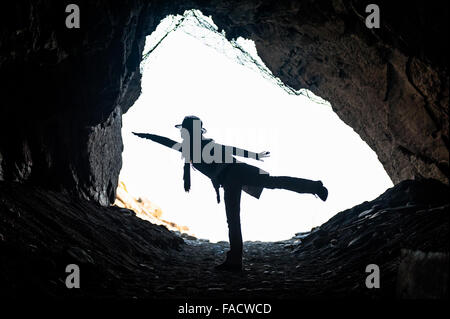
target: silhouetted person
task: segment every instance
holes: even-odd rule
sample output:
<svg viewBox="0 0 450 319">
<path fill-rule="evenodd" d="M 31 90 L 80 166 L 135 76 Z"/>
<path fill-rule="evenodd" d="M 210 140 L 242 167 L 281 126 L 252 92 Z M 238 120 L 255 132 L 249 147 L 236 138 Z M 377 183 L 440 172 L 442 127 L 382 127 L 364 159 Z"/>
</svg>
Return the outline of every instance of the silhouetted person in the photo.
<svg viewBox="0 0 450 319">
<path fill-rule="evenodd" d="M 166 146 L 182 152 L 185 161 L 183 178 L 185 191 L 190 191 L 190 165 L 210 178 L 215 189 L 218 203 L 220 202 L 219 188 L 221 185 L 224 189 L 225 206 L 229 233 L 230 248 L 224 262 L 215 268 L 221 270 L 238 271 L 242 269 L 242 260 L 243 246 L 240 221 L 240 207 L 241 191 L 243 190 L 252 196 L 259 198 L 264 188 L 277 189 L 285 189 L 301 193 L 315 194 L 324 201 L 328 198 L 328 192 L 321 182 L 286 176 L 272 176 L 256 167 L 236 160 L 234 156 L 240 156 L 259 160 L 269 156 L 269 152 L 254 153 L 249 151 L 216 143 L 211 139 L 206 138 L 202 135 L 207 131 L 203 127 L 201 120 L 195 116 L 186 116 L 181 124 L 174 126 L 181 129 L 183 143 L 179 143 L 168 138 L 152 134 L 134 133 L 135 135 L 152 140 Z"/>
</svg>

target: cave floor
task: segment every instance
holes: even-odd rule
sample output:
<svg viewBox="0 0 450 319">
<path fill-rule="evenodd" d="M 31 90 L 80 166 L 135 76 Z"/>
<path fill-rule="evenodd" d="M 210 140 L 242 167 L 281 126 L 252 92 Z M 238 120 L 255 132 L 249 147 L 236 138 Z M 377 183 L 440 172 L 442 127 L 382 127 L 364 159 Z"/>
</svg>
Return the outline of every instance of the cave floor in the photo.
<svg viewBox="0 0 450 319">
<path fill-rule="evenodd" d="M 404 206 L 388 211 L 361 208 L 351 221 L 333 220 L 310 233 L 305 233 L 284 241 L 272 242 L 244 242 L 244 270 L 239 273 L 215 271 L 214 266 L 222 261 L 229 244 L 225 242 L 211 243 L 200 240 L 186 240 L 180 252 L 167 259 L 167 266 L 156 271 L 159 280 L 155 281 L 154 291 L 160 296 L 171 298 L 265 298 L 272 299 L 357 298 L 395 298 L 397 291 L 398 271 L 402 258 L 402 250 L 415 250 L 448 252 L 448 243 L 445 238 L 448 233 L 448 219 L 449 206 L 445 205 L 430 209 L 423 209 L 418 211 L 416 206 Z M 367 275 L 366 268 L 370 264 L 376 264 L 380 268 L 382 285 L 381 289 L 368 289 L 365 283 Z"/>
<path fill-rule="evenodd" d="M 102 207 L 96 203 L 77 199 L 68 195 L 15 183 L 0 182 L 0 296 L 17 297 L 25 296 L 59 298 L 118 298 L 183 299 L 264 298 L 268 299 L 335 298 L 393 298 L 398 296 L 398 284 L 411 277 L 402 275 L 401 266 L 407 252 L 438 253 L 430 264 L 421 259 L 421 272 L 438 273 L 437 269 L 444 264 L 448 268 L 449 236 L 449 216 L 448 187 L 433 181 L 405 181 L 388 190 L 374 201 L 363 203 L 337 214 L 327 222 L 309 233 L 299 234 L 288 240 L 276 242 L 244 242 L 244 269 L 241 273 L 217 272 L 213 267 L 222 261 L 229 244 L 225 242 L 214 243 L 194 238 L 183 238 L 165 228 L 136 217 L 133 211 L 116 207 Z M 80 270 L 80 289 L 68 289 L 65 284 L 68 274 L 65 270 L 68 264 L 77 264 Z M 366 288 L 366 266 L 375 263 L 380 269 L 380 289 Z M 442 275 L 448 277 L 447 269 Z"/>
<path fill-rule="evenodd" d="M 157 271 L 160 280 L 158 285 L 154 288 L 158 295 L 170 298 L 183 298 L 187 297 L 196 298 L 253 298 L 257 297 L 273 299 L 273 298 L 286 299 L 302 297 L 312 297 L 322 294 L 330 284 L 329 275 L 333 273 L 333 269 L 323 269 L 318 272 L 314 269 L 321 266 L 319 260 L 300 260 L 295 250 L 297 239 L 292 239 L 276 242 L 244 242 L 244 266 L 242 272 L 215 271 L 214 266 L 222 261 L 229 246 L 226 242 L 212 243 L 195 240 L 186 240 L 186 244 L 180 252 L 174 256 L 167 267 Z M 355 285 L 359 284 L 355 281 Z"/>
</svg>

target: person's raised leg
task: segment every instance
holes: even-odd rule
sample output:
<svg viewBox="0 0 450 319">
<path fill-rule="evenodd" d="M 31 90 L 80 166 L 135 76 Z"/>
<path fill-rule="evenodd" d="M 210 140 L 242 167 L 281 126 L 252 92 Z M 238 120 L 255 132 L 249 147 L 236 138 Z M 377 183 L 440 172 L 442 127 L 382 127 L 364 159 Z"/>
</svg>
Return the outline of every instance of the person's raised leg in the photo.
<svg viewBox="0 0 450 319">
<path fill-rule="evenodd" d="M 299 178 L 286 176 L 272 176 L 265 174 L 260 174 L 259 176 L 255 177 L 256 183 L 263 187 L 273 189 L 277 188 L 280 189 L 284 189 L 301 193 L 308 193 L 316 195 L 324 201 L 328 198 L 328 191 L 323 185 L 321 181 L 314 181 L 306 179 Z"/>
<path fill-rule="evenodd" d="M 227 254 L 226 260 L 215 269 L 220 270 L 238 271 L 242 270 L 242 256 L 243 246 L 241 229 L 240 218 L 240 208 L 241 190 L 241 186 L 237 185 L 224 185 L 224 197 L 229 233 L 230 250 Z"/>
<path fill-rule="evenodd" d="M 261 174 L 260 169 L 245 163 L 238 163 L 240 164 L 233 165 L 227 173 L 225 178 L 228 180 L 238 180 L 243 185 L 256 186 L 273 189 L 277 188 L 280 189 L 284 189 L 301 193 L 308 193 L 316 195 L 324 201 L 328 198 L 328 190 L 323 185 L 322 181 L 314 181 L 295 177 L 285 176 L 271 176 L 268 174 Z"/>
</svg>

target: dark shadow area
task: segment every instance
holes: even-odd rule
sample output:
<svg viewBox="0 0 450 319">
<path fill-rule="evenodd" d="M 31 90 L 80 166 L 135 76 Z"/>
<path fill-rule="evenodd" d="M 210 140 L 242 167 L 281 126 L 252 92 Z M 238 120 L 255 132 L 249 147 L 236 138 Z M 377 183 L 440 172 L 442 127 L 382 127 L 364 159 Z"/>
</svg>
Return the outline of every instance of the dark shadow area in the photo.
<svg viewBox="0 0 450 319">
<path fill-rule="evenodd" d="M 366 202 L 338 214 L 320 227 L 282 242 L 244 242 L 244 269 L 243 273 L 216 272 L 212 265 L 222 258 L 229 245 L 224 242 L 215 244 L 198 240 L 182 239 L 162 226 L 157 226 L 135 217 L 133 212 L 125 209 L 102 207 L 93 202 L 76 200 L 70 196 L 13 183 L 0 182 L 0 252 L 2 259 L 0 266 L 0 295 L 12 297 L 46 297 L 183 298 L 256 298 L 283 299 L 336 297 L 341 298 L 448 297 L 447 285 L 449 220 L 448 187 L 432 180 L 402 182 L 371 202 Z M 73 262 L 82 268 L 81 289 L 67 289 L 65 267 Z M 368 290 L 365 285 L 367 274 L 365 270 L 368 264 L 378 264 L 381 274 L 381 288 Z M 419 251 L 440 253 L 426 254 Z"/>
<path fill-rule="evenodd" d="M 34 297 L 197 298 L 247 297 L 252 298 L 338 298 L 448 297 L 449 211 L 448 190 L 449 156 L 449 89 L 448 2 L 417 1 L 412 3 L 381 1 L 383 28 L 370 30 L 364 25 L 366 1 L 320 1 L 262 2 L 233 0 L 225 1 L 78 1 L 83 16 L 80 29 L 68 29 L 65 24 L 65 1 L 25 1 L 3 1 L 0 5 L 0 85 L 2 92 L 0 111 L 0 296 L 5 297 Z M 329 101 L 340 118 L 354 129 L 375 152 L 396 185 L 371 202 L 365 202 L 338 214 L 320 227 L 283 242 L 265 243 L 247 243 L 244 252 L 244 272 L 240 274 L 216 273 L 211 268 L 212 263 L 224 255 L 227 244 L 182 239 L 164 228 L 136 218 L 132 211 L 108 206 L 114 201 L 122 160 L 121 117 L 134 103 L 141 91 L 139 66 L 146 38 L 165 16 L 196 7 L 214 20 L 230 39 L 240 36 L 254 40 L 260 57 L 275 76 L 294 89 L 305 88 Z M 67 289 L 65 282 L 67 265 L 73 263 L 81 267 L 81 289 Z M 382 277 L 380 289 L 367 289 L 366 266 L 377 264 Z"/>
</svg>

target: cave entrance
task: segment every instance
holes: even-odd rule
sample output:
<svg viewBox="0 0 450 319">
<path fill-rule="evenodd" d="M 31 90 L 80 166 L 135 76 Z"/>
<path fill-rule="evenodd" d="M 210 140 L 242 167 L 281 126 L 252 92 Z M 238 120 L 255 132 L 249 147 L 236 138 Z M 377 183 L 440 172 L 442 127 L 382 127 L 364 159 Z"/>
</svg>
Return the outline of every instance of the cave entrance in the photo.
<svg viewBox="0 0 450 319">
<path fill-rule="evenodd" d="M 227 228 L 223 201 L 218 206 L 210 180 L 193 170 L 191 193 L 184 193 L 182 178 L 182 161 L 179 153 L 133 135 L 132 131 L 158 134 L 180 141 L 180 133 L 173 125 L 180 123 L 185 115 L 197 115 L 202 119 L 210 137 L 221 143 L 258 151 L 271 150 L 271 157 L 263 162 L 251 163 L 275 175 L 288 175 L 323 181 L 329 190 L 329 199 L 324 203 L 315 197 L 281 190 L 265 190 L 258 201 L 243 192 L 241 207 L 241 219 L 244 240 L 276 241 L 290 238 L 298 231 L 306 231 L 325 222 L 336 213 L 367 200 L 372 200 L 393 184 L 375 154 L 353 129 L 341 121 L 331 108 L 330 104 L 306 90 L 294 91 L 272 75 L 258 56 L 253 42 L 240 38 L 229 42 L 211 20 L 197 11 L 191 10 L 180 16 L 167 16 L 147 39 L 142 62 L 142 94 L 135 104 L 123 117 L 123 166 L 120 177 L 131 195 L 145 197 L 162 209 L 162 218 L 186 226 L 199 238 L 206 238 L 212 241 L 227 240 Z"/>
</svg>

